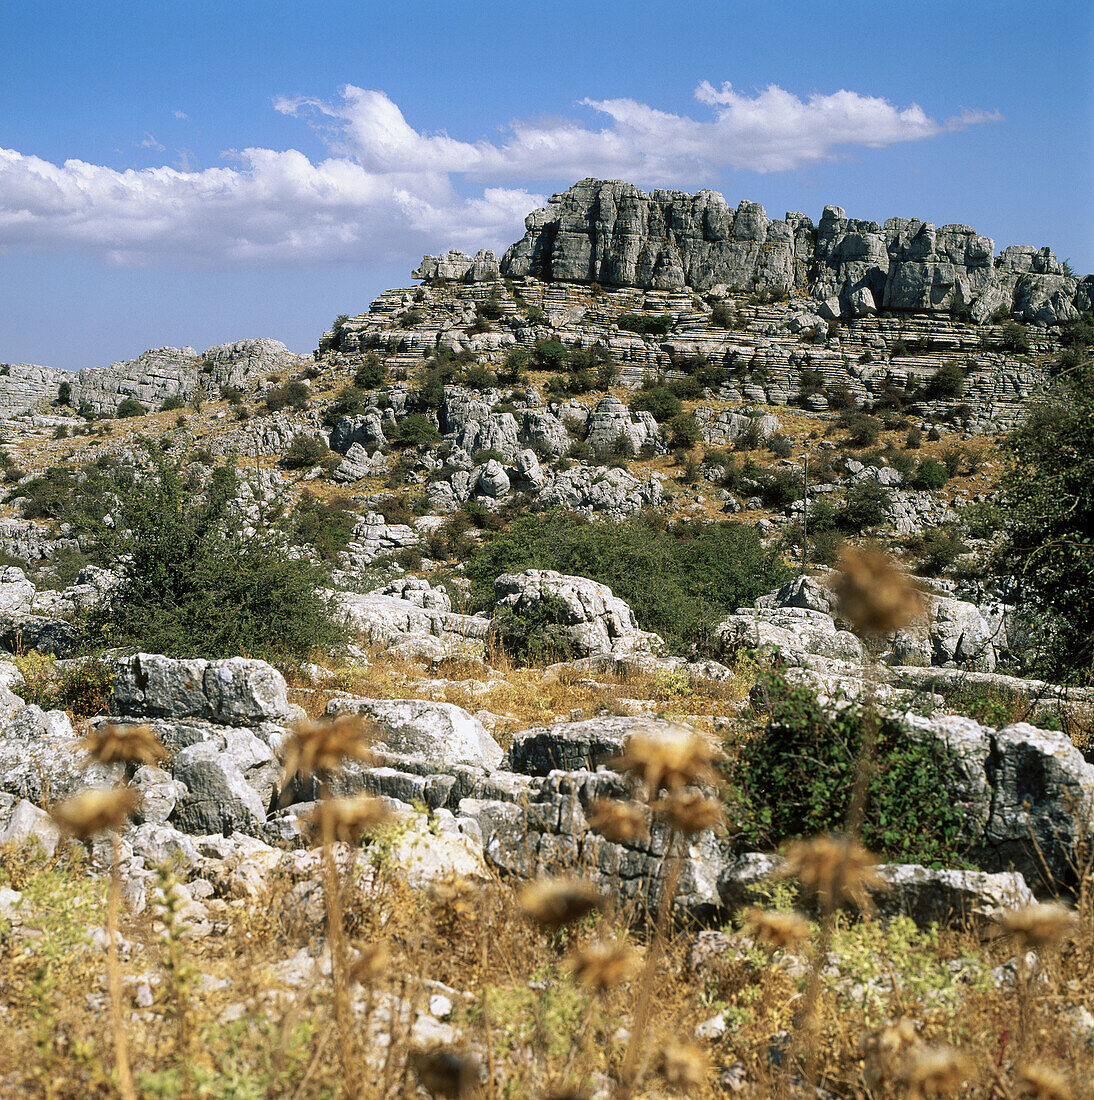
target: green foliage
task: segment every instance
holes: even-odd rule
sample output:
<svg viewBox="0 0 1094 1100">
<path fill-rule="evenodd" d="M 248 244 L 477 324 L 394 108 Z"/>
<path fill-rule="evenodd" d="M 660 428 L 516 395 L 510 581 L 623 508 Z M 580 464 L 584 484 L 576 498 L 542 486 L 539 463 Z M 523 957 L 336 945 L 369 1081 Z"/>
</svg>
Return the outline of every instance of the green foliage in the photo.
<svg viewBox="0 0 1094 1100">
<path fill-rule="evenodd" d="M 355 373 L 353 383 L 356 388 L 363 390 L 370 390 L 379 387 L 387 378 L 387 367 L 377 352 L 369 352 Z"/>
<path fill-rule="evenodd" d="M 136 399 L 131 397 L 127 397 L 120 402 L 116 411 L 117 418 L 128 418 L 147 414 L 148 410 L 146 406 Z"/>
<path fill-rule="evenodd" d="M 335 401 L 324 413 L 323 422 L 328 426 L 334 426 L 340 418 L 359 415 L 372 405 L 371 394 L 355 385 L 351 385 L 343 388 Z"/>
<path fill-rule="evenodd" d="M 959 557 L 968 550 L 959 530 L 952 527 L 928 529 L 920 538 L 916 547 L 917 555 L 917 571 L 926 576 L 939 576 L 951 569 Z"/>
<path fill-rule="evenodd" d="M 391 434 L 392 442 L 398 445 L 409 446 L 415 446 L 439 441 L 441 437 L 438 429 L 431 419 L 423 414 L 412 414 L 405 417 L 397 423 Z"/>
<path fill-rule="evenodd" d="M 931 490 L 936 491 L 942 489 L 949 479 L 950 475 L 945 465 L 937 459 L 932 457 L 926 457 L 919 462 L 911 481 L 913 487 L 920 490 Z"/>
<path fill-rule="evenodd" d="M 17 693 L 29 704 L 37 705 L 46 710 L 55 709 L 67 710 L 77 717 L 87 717 L 110 713 L 113 705 L 113 670 L 111 664 L 97 657 L 89 657 L 59 669 L 54 658 L 33 652 L 14 659 L 24 680 Z"/>
<path fill-rule="evenodd" d="M 738 805 L 735 815 L 745 839 L 762 847 L 775 846 L 793 838 L 841 830 L 846 822 L 859 757 L 869 722 L 878 722 L 874 764 L 870 778 L 862 838 L 866 847 L 892 861 L 951 867 L 962 865 L 971 839 L 964 831 L 964 813 L 952 797 L 952 778 L 956 771 L 953 752 L 936 740 L 918 738 L 894 720 L 876 718 L 850 702 L 822 706 L 808 687 L 790 684 L 774 671 L 761 677 L 758 686 L 766 701 L 767 721 L 762 731 L 748 741 L 730 768 L 730 780 Z"/>
<path fill-rule="evenodd" d="M 60 405 L 69 406 L 71 403 L 71 384 L 67 381 L 59 383 L 57 402 Z"/>
<path fill-rule="evenodd" d="M 579 648 L 566 629 L 566 609 L 561 599 L 549 597 L 537 602 L 531 614 L 518 616 L 507 608 L 502 608 L 491 620 L 491 632 L 493 639 L 512 660 L 522 665 L 542 665 L 574 659 L 580 654 Z"/>
<path fill-rule="evenodd" d="M 619 316 L 617 323 L 620 328 L 640 334 L 644 337 L 651 336 L 666 336 L 671 332 L 674 326 L 674 321 L 671 315 L 667 314 L 653 315 L 629 313 L 624 313 Z"/>
<path fill-rule="evenodd" d="M 309 387 L 301 380 L 292 380 L 282 385 L 276 387 L 267 393 L 264 400 L 267 407 L 271 412 L 277 412 L 287 407 L 296 410 L 302 410 L 306 408 L 310 392 Z"/>
<path fill-rule="evenodd" d="M 1054 394 L 1032 407 L 1025 423 L 1005 443 L 1008 465 L 1000 486 L 1000 504 L 1005 541 L 998 557 L 999 567 L 1020 579 L 1022 604 L 1043 619 L 1041 670 L 1048 678 L 1094 683 L 1094 364 L 1088 361 L 1068 376 L 1059 379 Z"/>
<path fill-rule="evenodd" d="M 181 395 L 175 394 L 166 398 L 161 402 L 160 411 L 176 411 L 186 407 L 186 403 L 184 399 Z"/>
<path fill-rule="evenodd" d="M 1067 348 L 1088 348 L 1094 345 L 1094 313 L 1087 311 L 1076 321 L 1066 326 L 1061 333 L 1061 341 Z"/>
<path fill-rule="evenodd" d="M 931 398 L 950 398 L 959 396 L 964 392 L 965 373 L 960 364 L 952 361 L 946 361 L 935 371 L 926 384 L 926 397 Z"/>
<path fill-rule="evenodd" d="M 634 397 L 630 404 L 630 412 L 647 411 L 660 423 L 670 420 L 681 412 L 682 408 L 680 399 L 664 386 L 655 386 L 640 392 Z"/>
<path fill-rule="evenodd" d="M 882 425 L 879 419 L 860 410 L 852 408 L 848 408 L 841 412 L 837 422 L 839 426 L 848 432 L 848 443 L 853 446 L 860 447 L 872 446 L 877 443 Z"/>
<path fill-rule="evenodd" d="M 591 523 L 569 513 L 555 512 L 548 516 L 523 516 L 475 552 L 465 567 L 473 586 L 473 608 L 486 609 L 493 605 L 493 581 L 499 574 L 533 568 L 552 569 L 602 582 L 632 607 L 642 628 L 660 633 L 670 645 L 702 644 L 710 627 L 721 617 L 783 583 L 791 576 L 774 549 L 765 550 L 754 529 L 742 524 L 678 524 L 667 530 L 656 517 L 641 515 L 616 523 Z"/>
<path fill-rule="evenodd" d="M 291 522 L 291 528 L 296 539 L 312 547 L 323 561 L 334 560 L 351 539 L 358 518 L 349 499 L 341 495 L 325 500 L 306 490 L 295 508 Z"/>
<path fill-rule="evenodd" d="M 738 320 L 733 308 L 729 303 L 723 301 L 715 304 L 712 309 L 711 316 L 711 323 L 728 330 L 735 329 L 738 325 Z"/>
<path fill-rule="evenodd" d="M 330 604 L 318 589 L 324 579 L 318 567 L 290 555 L 278 532 L 243 534 L 241 522 L 228 507 L 236 486 L 232 467 L 218 467 L 203 494 L 185 481 L 183 464 L 170 462 L 158 449 L 149 446 L 146 472 L 121 492 L 113 529 L 89 524 L 85 530 L 100 560 L 119 573 L 120 581 L 106 602 L 89 614 L 88 636 L 106 646 L 137 646 L 155 653 L 216 657 L 248 655 L 270 658 L 302 657 L 340 642 L 343 634 Z"/>
<path fill-rule="evenodd" d="M 73 503 L 76 481 L 76 471 L 69 467 L 50 467 L 37 477 L 19 487 L 9 499 L 22 498 L 21 511 L 22 516 L 29 519 L 40 518 L 61 519 L 69 514 Z"/>
<path fill-rule="evenodd" d="M 858 532 L 885 522 L 892 499 L 890 490 L 871 477 L 865 477 L 852 485 L 847 491 L 844 503 L 839 515 L 839 524 L 846 532 Z"/>
<path fill-rule="evenodd" d="M 333 456 L 329 448 L 323 440 L 312 436 L 296 434 L 286 452 L 280 461 L 282 467 L 289 470 L 309 469 L 315 466 L 327 463 Z"/>
<path fill-rule="evenodd" d="M 566 347 L 556 338 L 539 342 L 536 346 L 536 358 L 537 364 L 541 369 L 559 371 L 564 369 L 568 360 L 568 353 Z"/>
<path fill-rule="evenodd" d="M 671 443 L 674 448 L 689 449 L 702 441 L 702 435 L 698 424 L 690 414 L 680 413 L 670 419 L 669 426 L 671 433 Z"/>
<path fill-rule="evenodd" d="M 1004 322 L 1001 327 L 1001 342 L 1004 349 L 1016 352 L 1029 352 L 1030 344 L 1028 329 L 1020 323 L 1012 319 Z"/>
</svg>

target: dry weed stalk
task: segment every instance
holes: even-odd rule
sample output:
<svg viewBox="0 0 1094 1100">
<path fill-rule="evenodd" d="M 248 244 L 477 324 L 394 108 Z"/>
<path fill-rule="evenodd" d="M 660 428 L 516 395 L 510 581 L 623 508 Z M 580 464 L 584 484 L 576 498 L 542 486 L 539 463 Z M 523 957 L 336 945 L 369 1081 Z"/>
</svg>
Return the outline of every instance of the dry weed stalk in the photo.
<svg viewBox="0 0 1094 1100">
<path fill-rule="evenodd" d="M 953 1094 L 963 1086 L 969 1076 L 970 1068 L 967 1058 L 950 1046 L 941 1045 L 930 1047 L 924 1047 L 912 1053 L 906 1060 L 897 1079 L 903 1087 L 908 1100 L 927 1100 Z"/>
<path fill-rule="evenodd" d="M 676 791 L 688 786 L 700 784 L 717 785 L 718 777 L 713 766 L 721 757 L 703 737 L 684 727 L 678 727 L 671 735 L 653 736 L 643 733 L 635 733 L 627 742 L 622 755 L 609 763 L 617 770 L 632 774 L 644 784 L 651 797 L 656 796 L 661 790 Z"/>
<path fill-rule="evenodd" d="M 924 597 L 911 580 L 888 555 L 878 551 L 848 549 L 841 554 L 840 573 L 834 584 L 838 610 L 860 636 L 875 637 L 906 629 L 922 618 L 925 611 Z"/>
<path fill-rule="evenodd" d="M 533 882 L 525 886 L 520 892 L 518 900 L 521 909 L 531 919 L 545 928 L 556 929 L 580 919 L 594 910 L 602 908 L 606 899 L 591 883 L 578 878 L 568 877 L 557 877 Z"/>
<path fill-rule="evenodd" d="M 108 724 L 103 729 L 92 731 L 77 743 L 77 747 L 87 751 L 88 757 L 85 766 L 93 762 L 108 766 L 116 764 L 157 766 L 168 759 L 170 754 L 157 738 L 153 730 L 147 725 L 128 726 Z"/>
<path fill-rule="evenodd" d="M 645 838 L 648 834 L 649 825 L 647 815 L 642 807 L 632 802 L 623 802 L 606 798 L 598 798 L 591 803 L 586 816 L 590 828 L 612 842 L 626 844 Z"/>
<path fill-rule="evenodd" d="M 1042 1065 L 1026 1065 L 1019 1070 L 1016 1081 L 1020 1096 L 1033 1097 L 1033 1100 L 1074 1100 L 1074 1093 L 1067 1077 L 1062 1073 Z"/>
<path fill-rule="evenodd" d="M 914 1024 L 910 1019 L 902 1018 L 896 1022 L 871 1033 L 862 1040 L 862 1052 L 864 1061 L 863 1080 L 871 1092 L 882 1092 L 898 1081 L 907 1063 L 920 1050 L 921 1042 Z"/>
<path fill-rule="evenodd" d="M 756 942 L 772 950 L 790 950 L 806 942 L 811 934 L 809 922 L 797 912 L 766 911 L 751 907 L 744 914 L 746 924 Z"/>
<path fill-rule="evenodd" d="M 685 1041 L 671 1041 L 662 1047 L 658 1055 L 658 1071 L 668 1086 L 686 1094 L 690 1094 L 702 1087 L 709 1077 L 710 1067 L 702 1048 L 693 1043 Z"/>
</svg>

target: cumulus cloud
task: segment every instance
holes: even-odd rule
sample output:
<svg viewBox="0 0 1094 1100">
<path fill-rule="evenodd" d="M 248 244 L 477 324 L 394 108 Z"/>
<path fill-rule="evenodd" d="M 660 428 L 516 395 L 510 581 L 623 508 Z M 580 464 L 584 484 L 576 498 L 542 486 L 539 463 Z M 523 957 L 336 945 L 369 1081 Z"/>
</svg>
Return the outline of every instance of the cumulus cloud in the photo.
<svg viewBox="0 0 1094 1100">
<path fill-rule="evenodd" d="M 595 124 L 570 117 L 511 122 L 500 141 L 467 141 L 414 129 L 384 92 L 345 85 L 335 100 L 278 97 L 272 104 L 280 113 L 305 119 L 326 144 L 329 156 L 316 162 L 297 150 L 244 149 L 225 154 L 225 166 L 117 170 L 72 159 L 59 165 L 12 150 L 0 150 L 0 246 L 82 249 L 120 263 L 170 262 L 206 265 L 320 261 L 404 262 L 418 250 L 449 246 L 503 246 L 519 234 L 523 215 L 544 200 L 524 184 L 599 176 L 690 188 L 715 181 L 728 170 L 783 171 L 834 157 L 851 146 L 874 148 L 927 138 L 999 118 L 997 113 L 966 109 L 948 120 L 933 120 L 916 104 L 898 108 L 887 100 L 844 90 L 804 99 L 773 85 L 751 95 L 703 81 L 694 92 L 706 115 L 701 120 L 627 99 L 585 99 L 578 105 L 592 111 Z M 142 145 L 159 146 L 148 134 Z"/>
</svg>

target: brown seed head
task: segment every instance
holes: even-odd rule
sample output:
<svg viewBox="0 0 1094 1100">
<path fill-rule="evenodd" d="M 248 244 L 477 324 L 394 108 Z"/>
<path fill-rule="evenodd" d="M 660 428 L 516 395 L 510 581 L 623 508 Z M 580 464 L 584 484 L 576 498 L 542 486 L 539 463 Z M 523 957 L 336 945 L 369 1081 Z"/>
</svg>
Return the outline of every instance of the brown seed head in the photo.
<svg viewBox="0 0 1094 1100">
<path fill-rule="evenodd" d="M 90 732 L 78 743 L 78 747 L 84 749 L 89 754 L 85 766 L 94 762 L 104 765 L 119 763 L 141 765 L 157 765 L 168 758 L 169 754 L 148 725 L 127 726 L 108 724 L 103 729 Z"/>
<path fill-rule="evenodd" d="M 371 985 L 383 977 L 390 965 L 390 955 L 386 946 L 379 943 L 367 944 L 361 949 L 357 957 L 348 969 L 348 978 L 353 984 Z"/>
<path fill-rule="evenodd" d="M 640 954 L 634 949 L 617 941 L 601 941 L 579 945 L 572 949 L 566 957 L 565 965 L 581 983 L 601 991 L 629 980 L 636 974 L 640 964 Z"/>
<path fill-rule="evenodd" d="M 343 760 L 371 761 L 373 757 L 369 747 L 369 737 L 365 722 L 360 716 L 345 714 L 334 718 L 299 723 L 285 745 L 281 786 L 285 787 L 295 775 L 307 780 L 315 775 L 329 775 L 341 769 Z"/>
<path fill-rule="evenodd" d="M 602 907 L 604 899 L 591 883 L 580 879 L 563 877 L 542 880 L 528 884 L 521 890 L 518 900 L 522 911 L 538 924 L 550 928 L 558 928 L 577 920 L 594 910 Z"/>
<path fill-rule="evenodd" d="M 864 1078 L 871 1091 L 880 1091 L 898 1079 L 903 1067 L 921 1046 L 914 1023 L 903 1017 L 894 1024 L 886 1026 L 866 1036 L 862 1044 L 864 1059 Z"/>
<path fill-rule="evenodd" d="M 470 1054 L 439 1050 L 429 1051 L 412 1051 L 408 1059 L 423 1087 L 434 1096 L 459 1100 L 476 1095 L 479 1091 L 480 1068 L 478 1060 Z"/>
<path fill-rule="evenodd" d="M 898 568 L 890 557 L 877 551 L 847 549 L 841 556 L 841 571 L 834 585 L 839 613 L 848 620 L 859 634 L 867 636 L 882 635 L 907 628 L 923 617 L 925 607 L 923 597 L 910 579 Z"/>
<path fill-rule="evenodd" d="M 968 1060 L 953 1048 L 946 1046 L 922 1047 L 910 1053 L 901 1070 L 899 1080 L 905 1087 L 908 1100 L 925 1100 L 954 1093 L 966 1082 L 969 1072 Z"/>
<path fill-rule="evenodd" d="M 806 841 L 795 841 L 788 847 L 786 862 L 782 873 L 783 877 L 795 877 L 809 890 L 817 895 L 824 907 L 829 909 L 849 901 L 862 910 L 868 910 L 872 904 L 868 891 L 884 888 L 884 883 L 875 872 L 876 859 L 854 840 L 825 834 Z"/>
<path fill-rule="evenodd" d="M 623 802 L 606 798 L 601 798 L 591 802 L 587 816 L 589 826 L 610 841 L 625 844 L 648 836 L 648 822 L 644 809 L 634 802 Z"/>
<path fill-rule="evenodd" d="M 1058 903 L 1048 903 L 1033 905 L 1006 912 L 997 919 L 1005 934 L 1012 936 L 1021 947 L 1039 949 L 1057 944 L 1075 930 L 1077 923 L 1075 912 Z"/>
<path fill-rule="evenodd" d="M 674 830 L 688 836 L 708 830 L 725 832 L 725 822 L 722 804 L 716 799 L 706 797 L 696 791 L 678 790 L 652 804 L 651 809 Z"/>
<path fill-rule="evenodd" d="M 756 941 L 772 949 L 789 950 L 807 940 L 811 933 L 808 921 L 798 914 L 793 912 L 766 911 L 751 907 L 745 914 L 749 929 Z"/>
<path fill-rule="evenodd" d="M 52 808 L 50 812 L 53 819 L 62 830 L 72 835 L 86 839 L 102 831 L 120 828 L 124 823 L 141 805 L 139 793 L 127 786 L 107 789 L 94 788 L 83 791 Z"/>
<path fill-rule="evenodd" d="M 658 737 L 636 732 L 627 742 L 622 756 L 610 762 L 619 771 L 629 772 L 639 778 L 653 795 L 663 789 L 674 790 L 697 783 L 717 784 L 717 777 L 712 764 L 721 757 L 702 737 L 683 727 L 679 727 L 672 732 Z"/>
<path fill-rule="evenodd" d="M 316 843 L 322 843 L 325 835 L 332 840 L 356 846 L 367 832 L 391 821 L 392 813 L 381 800 L 364 794 L 351 797 L 321 799 L 316 809 L 304 817 L 305 824 Z"/>
<path fill-rule="evenodd" d="M 1033 1097 L 1037 1100 L 1074 1100 L 1074 1093 L 1068 1079 L 1064 1074 L 1041 1065 L 1027 1065 L 1020 1069 L 1017 1078 L 1017 1084 L 1020 1090 L 1019 1095 Z"/>
<path fill-rule="evenodd" d="M 462 917 L 472 916 L 476 911 L 476 901 L 479 891 L 474 883 L 455 873 L 451 873 L 431 883 L 428 889 L 428 895 L 435 906 L 453 916 Z"/>
<path fill-rule="evenodd" d="M 702 1050 L 694 1043 L 683 1041 L 673 1041 L 666 1044 L 659 1053 L 658 1062 L 659 1072 L 669 1087 L 687 1093 L 700 1089 L 708 1079 L 710 1071 L 708 1062 Z"/>
</svg>

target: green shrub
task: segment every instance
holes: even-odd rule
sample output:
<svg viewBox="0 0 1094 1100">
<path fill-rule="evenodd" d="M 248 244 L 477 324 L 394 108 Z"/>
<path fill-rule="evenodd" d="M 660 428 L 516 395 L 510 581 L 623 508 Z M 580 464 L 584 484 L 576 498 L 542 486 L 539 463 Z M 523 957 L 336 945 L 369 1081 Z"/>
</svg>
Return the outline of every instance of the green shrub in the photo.
<svg viewBox="0 0 1094 1100">
<path fill-rule="evenodd" d="M 556 371 L 561 371 L 565 368 L 568 361 L 568 353 L 566 347 L 556 338 L 539 342 L 536 346 L 536 357 L 537 363 L 541 369 Z"/>
<path fill-rule="evenodd" d="M 387 376 L 387 367 L 377 352 L 369 352 L 355 373 L 353 383 L 356 388 L 363 390 L 372 390 L 383 384 Z"/>
<path fill-rule="evenodd" d="M 679 413 L 668 422 L 671 433 L 671 443 L 674 448 L 682 448 L 689 449 L 702 441 L 702 435 L 698 424 L 690 414 Z"/>
<path fill-rule="evenodd" d="M 239 404 L 244 399 L 244 393 L 242 389 L 237 386 L 231 385 L 223 385 L 220 389 L 219 394 L 221 399 L 225 400 L 234 406 Z"/>
<path fill-rule="evenodd" d="M 391 439 L 393 443 L 403 446 L 416 446 L 440 441 L 441 436 L 439 430 L 428 416 L 421 414 L 411 414 L 399 421 L 391 433 Z"/>
<path fill-rule="evenodd" d="M 148 410 L 146 406 L 136 399 L 131 397 L 126 397 L 119 404 L 115 415 L 119 418 L 128 418 L 147 414 Z"/>
<path fill-rule="evenodd" d="M 27 703 L 39 706 L 46 710 L 57 709 L 69 711 L 76 717 L 88 717 L 111 713 L 113 709 L 113 669 L 110 663 L 98 657 L 90 657 L 68 665 L 60 671 L 53 658 L 34 653 L 15 658 L 15 663 L 23 677 L 23 686 L 17 691 Z"/>
<path fill-rule="evenodd" d="M 664 386 L 655 386 L 649 389 L 645 389 L 635 396 L 630 403 L 630 411 L 635 412 L 645 411 L 650 413 L 659 424 L 670 420 L 681 412 L 682 406 L 680 399 Z"/>
<path fill-rule="evenodd" d="M 689 375 L 682 379 L 667 383 L 666 387 L 670 393 L 682 401 L 689 400 L 698 400 L 703 396 L 704 385 L 698 375 Z"/>
<path fill-rule="evenodd" d="M 902 337 L 897 337 L 890 346 L 890 358 L 896 358 L 910 355 L 908 346 Z"/>
<path fill-rule="evenodd" d="M 289 470 L 309 469 L 317 465 L 321 465 L 332 457 L 332 452 L 323 440 L 312 436 L 297 434 L 293 438 L 288 449 L 280 461 L 282 467 Z"/>
<path fill-rule="evenodd" d="M 228 506 L 235 493 L 235 472 L 230 466 L 214 469 L 210 485 L 202 494 L 187 485 L 182 464 L 170 462 L 156 447 L 148 447 L 144 473 L 133 481 L 120 481 L 114 528 L 87 526 L 96 557 L 120 575 L 107 601 L 89 613 L 87 636 L 105 646 L 139 646 L 145 651 L 177 656 L 227 657 L 241 655 L 270 659 L 303 658 L 317 650 L 326 651 L 345 638 L 335 610 L 320 588 L 326 580 L 321 570 L 305 560 L 292 556 L 281 532 L 244 533 L 242 522 Z"/>
<path fill-rule="evenodd" d="M 617 323 L 620 328 L 637 333 L 643 336 L 666 336 L 672 331 L 674 324 L 672 316 L 668 314 L 653 315 L 629 313 L 624 313 L 619 316 Z"/>
<path fill-rule="evenodd" d="M 265 406 L 272 412 L 277 412 L 287 407 L 296 410 L 306 409 L 311 390 L 305 383 L 299 380 L 292 380 L 271 390 L 264 398 Z"/>
<path fill-rule="evenodd" d="M 822 706 L 809 688 L 790 684 L 778 673 L 766 673 L 756 685 L 766 704 L 767 720 L 762 732 L 748 741 L 730 768 L 731 789 L 735 792 L 734 820 L 740 823 L 744 840 L 767 849 L 794 838 L 841 830 L 845 827 L 864 734 L 873 719 L 854 704 Z M 879 725 L 862 829 L 863 845 L 888 860 L 936 867 L 965 865 L 970 840 L 962 810 L 952 797 L 952 777 L 957 770 L 953 752 L 937 741 L 918 738 L 896 721 L 882 718 Z"/>
<path fill-rule="evenodd" d="M 667 530 L 659 517 L 639 515 L 620 522 L 592 523 L 561 510 L 546 516 L 521 516 L 474 553 L 466 565 L 466 574 L 473 584 L 472 609 L 485 610 L 493 606 L 493 581 L 499 574 L 532 568 L 551 569 L 592 579 L 607 585 L 633 608 L 641 627 L 660 633 L 670 645 L 704 644 L 710 627 L 726 614 L 785 582 L 790 575 L 774 548 L 765 549 L 754 529 L 741 523 L 678 524 Z"/>
<path fill-rule="evenodd" d="M 1066 347 L 1078 349 L 1094 346 L 1094 313 L 1087 311 L 1077 320 L 1064 327 L 1061 333 L 1061 341 Z"/>
<path fill-rule="evenodd" d="M 882 425 L 879 419 L 857 409 L 847 409 L 840 413 L 838 420 L 839 426 L 848 432 L 848 443 L 854 446 L 861 447 L 872 446 L 877 443 Z"/>
<path fill-rule="evenodd" d="M 779 468 L 764 475 L 759 482 L 759 494 L 767 507 L 780 508 L 803 498 L 803 477 L 789 468 Z"/>
<path fill-rule="evenodd" d="M 1001 327 L 1001 342 L 1004 349 L 1015 352 L 1028 352 L 1031 348 L 1028 329 L 1020 323 L 1012 319 L 1004 322 Z"/>
<path fill-rule="evenodd" d="M 920 461 L 912 478 L 911 483 L 914 488 L 921 490 L 929 490 L 938 491 L 944 487 L 950 476 L 945 465 L 933 457 L 927 457 Z"/>
<path fill-rule="evenodd" d="M 291 521 L 291 528 L 296 539 L 312 547 L 323 561 L 334 560 L 350 541 L 358 518 L 349 499 L 340 495 L 325 500 L 306 490 L 295 508 Z"/>
<path fill-rule="evenodd" d="M 176 394 L 167 397 L 161 402 L 159 411 L 176 411 L 186 407 L 186 403 L 184 399 L 181 395 Z"/>
<path fill-rule="evenodd" d="M 711 316 L 711 323 L 722 328 L 729 330 L 736 328 L 738 324 L 738 319 L 732 306 L 728 303 L 723 301 L 715 304 L 712 309 Z"/>
<path fill-rule="evenodd" d="M 926 576 L 940 576 L 953 567 L 958 558 L 968 550 L 959 530 L 952 527 L 928 529 L 920 538 L 915 548 L 917 555 L 916 567 L 918 572 Z"/>
<path fill-rule="evenodd" d="M 965 373 L 960 364 L 950 361 L 942 364 L 931 376 L 926 385 L 926 394 L 928 398 L 951 398 L 959 396 L 964 392 Z"/>
<path fill-rule="evenodd" d="M 402 318 L 402 324 L 406 327 L 414 327 L 420 324 L 424 321 L 424 315 L 423 311 L 413 306 L 405 312 Z"/>
<path fill-rule="evenodd" d="M 524 382 L 528 370 L 532 368 L 534 360 L 533 354 L 529 349 L 522 347 L 512 347 L 506 351 L 503 367 L 498 371 L 498 381 L 508 385 Z"/>
<path fill-rule="evenodd" d="M 905 446 L 908 450 L 921 449 L 923 441 L 923 431 L 918 427 L 914 426 L 909 429 L 906 437 Z"/>
<path fill-rule="evenodd" d="M 20 509 L 23 517 L 29 519 L 41 518 L 58 519 L 66 518 L 70 515 L 74 502 L 76 482 L 76 471 L 68 467 L 51 467 L 16 490 L 15 495 L 24 499 Z"/>
<path fill-rule="evenodd" d="M 865 477 L 852 485 L 847 491 L 843 506 L 839 513 L 839 522 L 841 527 L 848 532 L 861 532 L 867 528 L 879 525 L 887 520 L 892 498 L 890 490 L 872 477 Z"/>
<path fill-rule="evenodd" d="M 71 404 L 71 384 L 67 381 L 59 383 L 57 402 L 59 405 L 68 406 Z"/>
<path fill-rule="evenodd" d="M 575 659 L 581 651 L 565 625 L 567 616 L 565 604 L 559 598 L 547 597 L 538 602 L 530 614 L 518 616 L 508 608 L 502 608 L 492 617 L 489 640 L 502 649 L 511 660 L 523 665 L 542 665 Z"/>
</svg>

